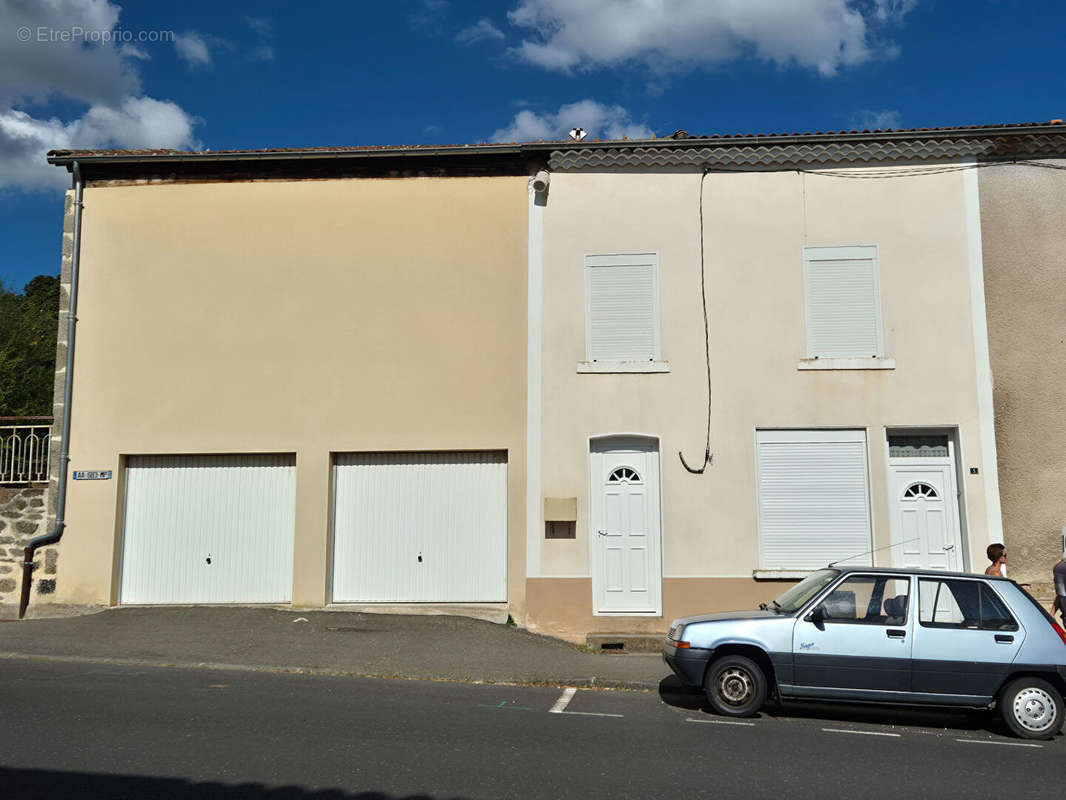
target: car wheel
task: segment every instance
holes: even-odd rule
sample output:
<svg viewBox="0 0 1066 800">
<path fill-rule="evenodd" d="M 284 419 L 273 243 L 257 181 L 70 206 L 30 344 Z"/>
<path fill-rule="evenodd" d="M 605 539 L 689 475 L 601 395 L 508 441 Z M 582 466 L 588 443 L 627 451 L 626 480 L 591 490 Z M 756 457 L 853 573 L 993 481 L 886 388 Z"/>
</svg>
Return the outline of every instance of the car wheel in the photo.
<svg viewBox="0 0 1066 800">
<path fill-rule="evenodd" d="M 1030 739 L 1050 739 L 1062 728 L 1064 720 L 1064 705 L 1062 696 L 1055 687 L 1046 681 L 1035 677 L 1023 677 L 1010 682 L 1004 689 L 999 700 L 999 709 L 1008 728 L 1017 736 Z"/>
<path fill-rule="evenodd" d="M 717 659 L 710 664 L 705 675 L 704 688 L 708 701 L 715 712 L 724 716 L 742 717 L 751 716 L 759 710 L 765 702 L 768 690 L 767 679 L 761 668 L 749 658 L 738 655 L 727 655 Z"/>
</svg>

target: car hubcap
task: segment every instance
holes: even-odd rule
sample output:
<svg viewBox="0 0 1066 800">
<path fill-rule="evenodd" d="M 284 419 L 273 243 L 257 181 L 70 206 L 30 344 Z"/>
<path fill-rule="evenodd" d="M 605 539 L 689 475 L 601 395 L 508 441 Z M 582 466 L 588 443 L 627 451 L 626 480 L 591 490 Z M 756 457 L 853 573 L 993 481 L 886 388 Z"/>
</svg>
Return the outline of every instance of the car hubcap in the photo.
<svg viewBox="0 0 1066 800">
<path fill-rule="evenodd" d="M 736 667 L 727 669 L 718 675 L 717 686 L 719 695 L 723 701 L 732 706 L 740 706 L 745 704 L 752 696 L 754 692 L 754 683 L 752 677 L 747 671 Z"/>
<path fill-rule="evenodd" d="M 1053 698 L 1046 692 L 1039 688 L 1029 687 L 1019 692 L 1015 697 L 1013 703 L 1014 716 L 1018 723 L 1028 730 L 1035 732 L 1040 732 L 1048 729 L 1054 724 L 1057 711 Z"/>
</svg>

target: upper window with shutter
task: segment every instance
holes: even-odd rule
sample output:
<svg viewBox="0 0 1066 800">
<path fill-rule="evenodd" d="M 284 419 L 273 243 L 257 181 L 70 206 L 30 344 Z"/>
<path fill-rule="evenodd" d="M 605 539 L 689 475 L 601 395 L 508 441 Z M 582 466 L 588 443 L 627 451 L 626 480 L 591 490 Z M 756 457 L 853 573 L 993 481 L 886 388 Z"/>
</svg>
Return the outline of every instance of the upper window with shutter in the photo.
<svg viewBox="0 0 1066 800">
<path fill-rule="evenodd" d="M 637 254 L 586 255 L 585 262 L 587 359 L 592 362 L 656 361 L 660 356 L 658 283 L 658 256 L 653 253 Z"/>
<path fill-rule="evenodd" d="M 879 272 L 876 246 L 849 246 L 845 247 L 804 247 L 804 277 L 807 355 L 812 359 L 839 358 L 879 358 L 884 356 L 879 286 Z"/>
</svg>

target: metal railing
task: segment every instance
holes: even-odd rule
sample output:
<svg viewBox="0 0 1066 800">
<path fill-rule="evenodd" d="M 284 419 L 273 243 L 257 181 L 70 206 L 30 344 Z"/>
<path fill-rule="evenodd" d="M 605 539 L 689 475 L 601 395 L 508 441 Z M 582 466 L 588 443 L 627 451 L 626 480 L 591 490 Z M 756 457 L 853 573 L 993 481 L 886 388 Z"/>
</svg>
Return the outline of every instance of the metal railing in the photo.
<svg viewBox="0 0 1066 800">
<path fill-rule="evenodd" d="M 30 483 L 45 482 L 49 481 L 49 461 L 52 417 L 0 417 L 0 485 L 17 485 Z"/>
</svg>

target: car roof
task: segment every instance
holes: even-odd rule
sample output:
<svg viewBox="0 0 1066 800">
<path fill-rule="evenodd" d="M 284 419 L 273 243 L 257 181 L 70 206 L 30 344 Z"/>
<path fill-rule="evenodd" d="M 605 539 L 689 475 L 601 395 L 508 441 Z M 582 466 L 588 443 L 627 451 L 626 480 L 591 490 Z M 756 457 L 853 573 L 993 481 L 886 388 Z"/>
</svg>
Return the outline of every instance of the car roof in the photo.
<svg viewBox="0 0 1066 800">
<path fill-rule="evenodd" d="M 832 565 L 826 568 L 839 570 L 843 573 L 871 573 L 893 575 L 913 575 L 943 578 L 947 577 L 992 580 L 1013 583 L 1011 579 L 1004 577 L 973 573 L 944 571 L 928 569 L 914 569 L 881 567 Z"/>
</svg>

